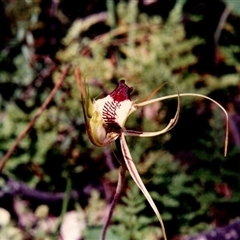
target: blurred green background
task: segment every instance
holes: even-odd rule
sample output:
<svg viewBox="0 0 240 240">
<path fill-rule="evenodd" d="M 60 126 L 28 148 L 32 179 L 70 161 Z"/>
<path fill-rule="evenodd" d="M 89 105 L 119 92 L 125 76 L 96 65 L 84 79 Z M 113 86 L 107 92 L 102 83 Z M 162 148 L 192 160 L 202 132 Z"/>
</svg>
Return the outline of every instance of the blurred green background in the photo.
<svg viewBox="0 0 240 240">
<path fill-rule="evenodd" d="M 204 94 L 219 102 L 229 112 L 229 146 L 227 158 L 223 156 L 225 119 L 219 108 L 209 101 L 192 97 L 182 98 L 179 122 L 171 131 L 161 136 L 150 138 L 127 138 L 130 151 L 146 186 L 161 212 L 169 239 L 176 239 L 227 224 L 240 216 L 240 176 L 240 99 L 239 91 L 240 69 L 240 7 L 237 1 L 204 0 L 200 1 L 154 0 L 124 1 L 98 0 L 84 1 L 62 0 L 25 0 L 18 1 L 0 0 L 0 160 L 14 143 L 47 97 L 68 63 L 73 64 L 69 74 L 49 105 L 10 157 L 0 176 L 0 215 L 1 220 L 0 239 L 55 239 L 59 231 L 64 239 L 97 239 L 116 187 L 118 163 L 114 153 L 114 145 L 100 149 L 91 144 L 86 134 L 79 93 L 74 78 L 74 68 L 79 67 L 90 88 L 91 98 L 102 97 L 114 89 L 119 79 L 124 78 L 129 86 L 133 87 L 132 99 L 140 99 L 168 80 L 177 85 L 181 93 L 188 92 Z M 161 235 L 157 218 L 129 176 L 121 201 L 116 209 L 107 239 L 160 239 Z M 128 129 L 155 131 L 163 128 L 174 115 L 176 108 L 176 98 L 148 106 L 129 118 L 126 125 Z M 175 94 L 174 89 L 170 84 L 160 90 L 159 96 Z M 70 214 L 75 214 L 69 221 L 77 224 L 73 231 L 65 225 Z M 74 237 L 66 236 L 70 232 L 76 232 Z"/>
</svg>

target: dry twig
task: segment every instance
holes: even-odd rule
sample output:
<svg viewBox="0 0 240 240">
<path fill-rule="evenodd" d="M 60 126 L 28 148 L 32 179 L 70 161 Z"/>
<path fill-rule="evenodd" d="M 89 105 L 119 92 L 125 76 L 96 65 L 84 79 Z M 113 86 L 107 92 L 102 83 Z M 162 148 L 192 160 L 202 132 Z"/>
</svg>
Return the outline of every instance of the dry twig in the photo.
<svg viewBox="0 0 240 240">
<path fill-rule="evenodd" d="M 56 84 L 44 102 L 38 110 L 37 112 L 20 135 L 18 137 L 15 141 L 11 148 L 9 149 L 2 159 L 0 163 L 0 173 L 1 173 L 7 161 L 12 154 L 15 150 L 21 141 L 26 135 L 32 127 L 38 118 L 43 112 L 47 107 L 52 100 L 53 97 L 58 89 L 59 89 L 67 75 L 71 67 L 71 63 L 70 65 L 69 63 L 61 75 L 58 82 Z"/>
</svg>

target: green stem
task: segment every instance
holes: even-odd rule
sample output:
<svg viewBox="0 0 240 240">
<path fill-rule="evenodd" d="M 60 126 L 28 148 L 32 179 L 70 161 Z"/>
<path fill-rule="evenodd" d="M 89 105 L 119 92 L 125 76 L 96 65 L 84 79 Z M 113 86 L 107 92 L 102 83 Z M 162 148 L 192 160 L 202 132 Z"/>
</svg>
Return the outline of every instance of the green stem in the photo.
<svg viewBox="0 0 240 240">
<path fill-rule="evenodd" d="M 121 165 L 119 169 L 118 181 L 116 191 L 110 207 L 110 209 L 105 223 L 101 234 L 100 240 L 105 240 L 106 236 L 106 233 L 108 228 L 110 224 L 110 223 L 115 207 L 119 200 L 120 199 L 122 190 L 124 185 L 126 173 L 126 167 L 125 165 Z"/>
<path fill-rule="evenodd" d="M 113 0 L 106 0 L 106 3 L 108 15 L 108 20 L 110 28 L 113 29 L 117 28 L 117 21 L 116 10 L 115 1 Z M 119 51 L 117 47 L 114 48 L 114 49 L 116 60 L 116 67 L 119 64 L 120 60 L 120 55 Z"/>
<path fill-rule="evenodd" d="M 136 30 L 136 25 L 138 13 L 138 1 L 136 0 L 131 0 L 129 5 L 130 21 L 130 26 L 129 33 L 128 44 L 130 48 L 134 48 L 135 46 Z"/>
<path fill-rule="evenodd" d="M 107 7 L 108 17 L 109 24 L 111 28 L 112 29 L 116 28 L 116 15 L 115 2 L 112 0 L 107 0 L 106 3 Z"/>
<path fill-rule="evenodd" d="M 63 219 L 67 211 L 67 209 L 69 202 L 72 186 L 72 183 L 70 178 L 68 177 L 67 179 L 65 195 L 64 196 L 62 206 L 60 217 L 57 224 L 56 230 L 55 232 L 53 240 L 54 239 L 59 239 L 58 237 L 60 230 L 61 225 L 63 221 Z"/>
</svg>

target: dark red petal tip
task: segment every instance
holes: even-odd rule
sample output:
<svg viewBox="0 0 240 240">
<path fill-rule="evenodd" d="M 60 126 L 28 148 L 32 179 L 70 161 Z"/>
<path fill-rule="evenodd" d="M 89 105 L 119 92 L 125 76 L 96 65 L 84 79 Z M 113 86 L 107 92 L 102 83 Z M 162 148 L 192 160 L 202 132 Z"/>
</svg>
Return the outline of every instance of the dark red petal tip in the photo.
<svg viewBox="0 0 240 240">
<path fill-rule="evenodd" d="M 119 82 L 119 83 L 117 87 L 114 91 L 110 93 L 110 95 L 114 100 L 119 102 L 130 99 L 130 94 L 133 90 L 133 88 L 131 87 L 129 87 L 125 84 L 125 80 L 121 79 Z"/>
</svg>

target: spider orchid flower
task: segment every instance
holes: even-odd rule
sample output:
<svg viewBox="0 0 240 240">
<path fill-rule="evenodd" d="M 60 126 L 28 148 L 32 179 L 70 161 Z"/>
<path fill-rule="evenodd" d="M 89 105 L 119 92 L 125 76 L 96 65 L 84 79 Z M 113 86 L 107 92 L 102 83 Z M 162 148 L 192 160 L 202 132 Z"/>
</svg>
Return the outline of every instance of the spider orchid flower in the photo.
<svg viewBox="0 0 240 240">
<path fill-rule="evenodd" d="M 177 94 L 151 99 L 150 99 L 154 94 L 160 90 L 161 86 L 155 90 L 146 97 L 139 103 L 131 101 L 130 94 L 134 88 L 126 86 L 125 80 L 120 80 L 117 88 L 104 98 L 92 101 L 89 97 L 88 89 L 85 88 L 81 79 L 79 69 L 76 67 L 75 75 L 81 95 L 83 112 L 86 125 L 86 128 L 89 138 L 94 145 L 102 147 L 108 145 L 119 137 L 121 149 L 125 164 L 131 176 L 148 201 L 156 215 L 160 223 L 164 239 L 167 239 L 163 222 L 160 214 L 152 198 L 146 188 L 140 177 L 136 167 L 132 159 L 125 137 L 126 136 L 150 137 L 162 134 L 170 130 L 177 122 L 179 116 L 180 106 L 180 96 L 194 96 L 206 98 L 218 105 L 224 112 L 227 120 L 226 129 L 225 146 L 224 153 L 226 156 L 228 137 L 228 116 L 226 110 L 218 103 L 212 99 L 200 94 L 188 93 L 179 93 L 176 87 Z M 127 119 L 131 114 L 140 108 L 153 103 L 170 98 L 177 98 L 178 100 L 177 109 L 175 115 L 164 129 L 154 132 L 142 132 L 131 130 L 127 130 L 124 126 Z"/>
</svg>

